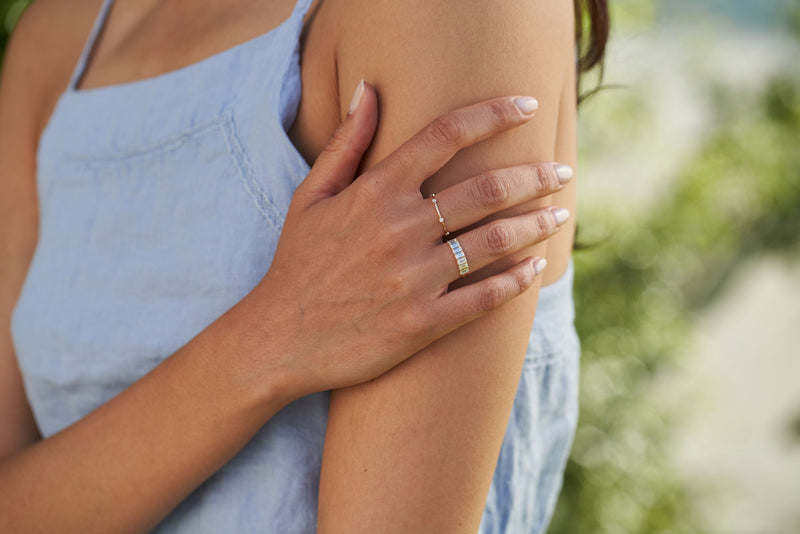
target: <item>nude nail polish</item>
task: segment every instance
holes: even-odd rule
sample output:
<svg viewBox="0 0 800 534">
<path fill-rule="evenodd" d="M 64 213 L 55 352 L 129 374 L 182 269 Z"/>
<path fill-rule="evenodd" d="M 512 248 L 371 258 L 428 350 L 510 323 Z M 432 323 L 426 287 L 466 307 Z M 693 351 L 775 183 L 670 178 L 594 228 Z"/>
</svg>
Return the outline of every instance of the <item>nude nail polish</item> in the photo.
<svg viewBox="0 0 800 534">
<path fill-rule="evenodd" d="M 365 89 L 364 84 L 365 82 L 363 78 L 362 78 L 358 85 L 352 98 L 349 110 L 348 115 L 354 113 L 358 107 L 363 97 Z"/>
<path fill-rule="evenodd" d="M 556 208 L 551 210 L 555 218 L 557 225 L 560 226 L 564 224 L 569 218 L 570 214 L 568 210 L 564 208 Z"/>
<path fill-rule="evenodd" d="M 560 164 L 556 166 L 555 170 L 560 183 L 564 184 L 568 182 L 572 179 L 574 175 L 574 171 L 571 167 L 567 165 Z"/>
<path fill-rule="evenodd" d="M 532 97 L 525 96 L 515 98 L 514 103 L 522 113 L 526 115 L 530 115 L 538 109 L 538 101 Z"/>
</svg>

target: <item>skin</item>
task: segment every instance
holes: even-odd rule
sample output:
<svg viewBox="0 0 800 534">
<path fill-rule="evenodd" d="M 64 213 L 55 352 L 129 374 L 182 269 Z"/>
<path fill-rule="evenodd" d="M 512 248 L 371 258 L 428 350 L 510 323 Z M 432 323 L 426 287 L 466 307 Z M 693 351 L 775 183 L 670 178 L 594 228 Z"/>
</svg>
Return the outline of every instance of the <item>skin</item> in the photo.
<svg viewBox="0 0 800 534">
<path fill-rule="evenodd" d="M 475 531 L 516 387 L 538 293 L 529 257 L 548 257 L 545 284 L 558 278 L 565 268 L 574 229 L 570 221 L 544 245 L 529 247 L 556 230 L 552 216 L 531 209 L 552 205 L 574 206 L 574 185 L 558 186 L 552 165 L 493 174 L 512 187 L 509 199 L 480 211 L 469 203 L 487 189 L 465 179 L 539 159 L 574 164 L 574 112 L 571 5 L 513 2 L 496 12 L 484 13 L 479 2 L 444 3 L 341 1 L 316 2 L 306 20 L 303 54 L 304 95 L 292 137 L 309 161 L 316 161 L 318 179 L 308 179 L 293 203 L 271 272 L 251 294 L 159 367 L 107 404 L 63 432 L 42 442 L 25 399 L 7 325 L 36 242 L 35 151 L 38 137 L 68 79 L 99 6 L 97 0 L 38 0 L 23 16 L 9 46 L 0 91 L 0 199 L 3 263 L 0 269 L 0 490 L 3 496 L 0 531 L 140 532 L 151 528 L 185 496 L 231 457 L 270 416 L 292 399 L 309 392 L 336 387 L 326 441 L 320 507 L 320 531 Z M 184 66 L 264 32 L 288 16 L 294 3 L 117 1 L 80 88 L 132 81 Z M 454 107 L 505 94 L 534 94 L 542 104 L 534 120 L 513 114 L 506 99 L 504 117 L 527 124 L 461 151 L 421 187 L 427 193 L 436 191 L 449 224 L 471 211 L 475 217 L 452 226 L 455 230 L 498 210 L 508 223 L 482 228 L 460 237 L 475 269 L 503 257 L 446 290 L 455 277 L 452 254 L 439 243 L 433 208 L 418 194 L 422 180 L 447 159 L 441 154 L 430 160 L 430 173 L 409 177 L 431 145 L 453 153 L 458 147 L 441 138 L 441 122 L 392 166 L 377 164 L 432 119 Z M 401 199 L 378 220 L 350 220 L 354 234 L 366 227 L 385 229 L 367 242 L 405 274 L 375 288 L 386 308 L 381 320 L 372 304 L 354 298 L 364 279 L 364 261 L 341 246 L 331 248 L 347 284 L 325 284 L 322 267 L 307 280 L 294 277 L 309 261 L 292 246 L 346 212 L 371 213 L 366 207 L 386 198 Z M 360 181 L 369 185 L 346 188 L 374 127 L 377 97 L 368 86 L 349 134 L 339 132 L 325 151 L 326 141 L 346 114 L 353 89 L 362 77 L 374 83 L 380 95 L 381 118 L 373 144 L 361 166 L 383 178 Z M 362 318 L 355 334 L 323 312 L 307 320 L 298 313 L 271 314 L 270 307 L 323 299 L 301 291 L 316 286 L 355 307 L 350 316 Z M 431 341 L 531 286 L 525 295 L 430 345 Z M 364 386 L 347 387 L 380 374 L 414 351 L 418 355 Z M 498 230 L 511 238 L 511 248 L 493 249 Z M 220 354 L 238 354 L 237 365 L 222 367 Z M 386 278 L 381 267 L 367 266 L 375 280 Z M 411 219 L 418 243 L 396 237 L 407 236 Z M 420 49 L 396 46 L 401 35 Z M 503 59 L 490 65 L 476 59 L 484 55 Z M 481 47 L 461 46 L 466 33 Z M 557 191 L 532 203 L 519 203 Z M 347 210 L 362 201 L 365 209 Z"/>
<path fill-rule="evenodd" d="M 529 158 L 575 163 L 575 93 L 572 2 L 510 1 L 500 3 L 351 0 L 322 3 L 307 34 L 303 75 L 306 90 L 296 127 L 298 144 L 313 157 L 319 142 L 314 125 L 327 116 L 328 129 L 345 106 L 344 94 L 362 76 L 375 84 L 381 97 L 381 119 L 375 141 L 364 164 L 367 169 L 401 143 L 405 136 L 447 108 L 494 95 L 515 92 L 534 94 L 542 104 L 535 119 L 523 127 L 462 151 L 424 185 L 427 192 L 436 192 L 472 173 L 519 163 Z M 436 342 L 379 379 L 333 393 L 324 453 L 319 506 L 319 532 L 473 532 L 477 530 L 519 379 L 538 296 L 537 283 L 524 296 Z M 472 280 L 495 273 L 525 255 L 545 256 L 549 263 L 542 282 L 548 285 L 563 275 L 572 246 L 574 229 L 571 221 L 558 234 L 538 246 L 524 250 L 480 272 Z M 552 197 L 534 201 L 535 207 L 555 203 L 575 211 L 575 183 Z"/>
</svg>

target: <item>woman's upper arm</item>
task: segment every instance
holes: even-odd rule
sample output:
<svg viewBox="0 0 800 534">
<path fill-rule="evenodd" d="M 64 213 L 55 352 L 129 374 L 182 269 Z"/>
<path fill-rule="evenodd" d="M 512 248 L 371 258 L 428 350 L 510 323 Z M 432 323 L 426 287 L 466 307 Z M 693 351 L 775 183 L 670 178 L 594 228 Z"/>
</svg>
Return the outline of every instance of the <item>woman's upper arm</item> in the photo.
<svg viewBox="0 0 800 534">
<path fill-rule="evenodd" d="M 320 531 L 474 532 L 478 526 L 517 387 L 538 296 L 538 285 L 510 304 L 446 336 L 385 375 L 369 383 L 333 393 L 323 461 L 319 511 Z M 429 194 L 482 172 L 533 161 L 554 161 L 563 94 L 572 94 L 574 59 L 572 2 L 536 0 L 493 2 L 445 0 L 440 2 L 368 0 L 344 3 L 337 54 L 342 109 L 347 110 L 346 96 L 363 76 L 377 88 L 382 103 L 379 130 L 364 165 L 370 168 L 430 120 L 448 110 L 489 97 L 508 95 L 533 95 L 540 101 L 539 111 L 531 123 L 464 150 L 425 184 Z M 466 279 L 484 276 L 528 255 L 548 255 L 545 242 Z M 547 206 L 552 199 L 541 199 L 536 204 Z M 431 224 L 438 224 L 432 205 Z"/>
<path fill-rule="evenodd" d="M 10 319 L 36 245 L 38 226 L 38 211 L 35 180 L 35 154 L 41 129 L 54 104 L 55 97 L 65 85 L 76 50 L 78 35 L 83 28 L 73 20 L 81 9 L 48 0 L 39 0 L 29 7 L 18 22 L 7 46 L 0 76 L 0 195 L 0 457 L 23 447 L 40 437 L 25 395 L 11 339 Z M 71 30 L 68 36 L 62 29 L 67 27 Z"/>
</svg>

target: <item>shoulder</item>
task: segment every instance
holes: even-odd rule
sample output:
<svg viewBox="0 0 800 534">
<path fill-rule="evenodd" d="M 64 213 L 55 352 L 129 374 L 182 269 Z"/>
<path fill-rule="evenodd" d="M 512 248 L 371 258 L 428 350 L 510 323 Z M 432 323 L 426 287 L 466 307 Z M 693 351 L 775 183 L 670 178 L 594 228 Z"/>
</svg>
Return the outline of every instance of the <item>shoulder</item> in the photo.
<svg viewBox="0 0 800 534">
<path fill-rule="evenodd" d="M 22 14 L 9 39 L 3 63 L 3 91 L 14 95 L 14 99 L 25 98 L 25 108 L 33 110 L 36 122 L 42 127 L 59 94 L 65 89 L 101 4 L 102 0 L 35 0 Z"/>
<path fill-rule="evenodd" d="M 14 258 L 19 258 L 18 273 L 24 273 L 36 238 L 35 156 L 39 138 L 60 94 L 65 88 L 94 19 L 92 13 L 99 8 L 100 0 L 36 0 L 24 12 L 15 27 L 6 46 L 0 76 L 0 160 L 3 164 L 0 174 L 0 198 L 4 201 L 0 207 L 4 227 L 16 228 L 15 232 L 7 232 L 3 235 L 4 245 L 22 251 Z"/>
<path fill-rule="evenodd" d="M 495 37 L 500 39 L 528 34 L 533 30 L 546 30 L 551 37 L 561 32 L 571 39 L 575 28 L 570 24 L 574 18 L 572 0 L 507 0 L 491 2 L 479 0 L 327 0 L 336 2 L 343 26 L 357 27 L 364 36 L 374 37 L 378 34 L 389 37 L 410 31 L 416 36 L 425 36 L 433 40 L 445 40 L 463 35 L 476 34 L 485 37 Z"/>
<path fill-rule="evenodd" d="M 369 58 L 373 61 L 402 61 L 403 56 L 414 66 L 421 69 L 433 67 L 437 70 L 457 72 L 466 68 L 471 72 L 490 71 L 509 66 L 524 72 L 526 65 L 513 64 L 522 59 L 535 60 L 539 67 L 574 62 L 574 21 L 573 2 L 569 0 L 505 0 L 501 2 L 488 2 L 484 0 L 333 0 L 340 4 L 340 54 Z"/>
<path fill-rule="evenodd" d="M 512 94 L 534 95 L 540 102 L 537 123 L 540 130 L 553 134 L 556 130 L 559 106 L 566 87 L 572 83 L 575 65 L 573 1 L 567 0 L 505 0 L 499 3 L 480 0 L 325 0 L 337 3 L 340 30 L 337 39 L 337 64 L 341 110 L 346 110 L 345 101 L 362 76 L 375 86 L 381 99 L 381 122 L 377 135 L 400 141 L 407 138 L 433 118 L 451 109 L 487 98 Z M 554 135 L 550 135 L 546 145 L 554 145 Z M 532 133 L 535 126 L 522 128 Z M 388 150 L 392 143 L 382 145 Z"/>
<path fill-rule="evenodd" d="M 103 0 L 35 0 L 25 9 L 11 34 L 6 54 L 8 60 L 38 64 L 35 70 L 39 79 L 44 79 L 62 76 L 64 72 L 71 72 L 75 64 L 71 60 L 77 60 Z M 44 72 L 55 67 L 57 72 Z"/>
<path fill-rule="evenodd" d="M 354 89 L 362 77 L 377 88 L 381 104 L 381 115 L 376 142 L 368 155 L 367 161 L 377 161 L 433 118 L 456 107 L 487 98 L 507 94 L 531 94 L 540 100 L 540 117 L 547 116 L 546 126 L 554 133 L 562 97 L 573 93 L 575 62 L 573 0 L 504 0 L 500 3 L 481 0 L 315 0 L 303 45 L 303 95 L 292 138 L 310 161 L 318 154 L 330 134 L 344 117 Z"/>
</svg>

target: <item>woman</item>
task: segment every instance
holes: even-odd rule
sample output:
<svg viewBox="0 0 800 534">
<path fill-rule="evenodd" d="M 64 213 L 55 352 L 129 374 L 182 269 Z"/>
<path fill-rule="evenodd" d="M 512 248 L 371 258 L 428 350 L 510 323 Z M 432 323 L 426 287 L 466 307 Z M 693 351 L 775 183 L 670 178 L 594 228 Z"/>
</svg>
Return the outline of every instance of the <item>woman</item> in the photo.
<svg viewBox="0 0 800 534">
<path fill-rule="evenodd" d="M 386 532 L 541 532 L 552 509 L 574 425 L 577 344 L 571 322 L 569 252 L 572 246 L 575 87 L 573 6 L 566 2 L 384 2 L 368 0 L 193 2 L 134 0 L 37 1 L 23 16 L 9 46 L 0 93 L 4 247 L 10 260 L 0 273 L 4 319 L 2 365 L 0 476 L 3 531 L 310 532 Z"/>
</svg>

